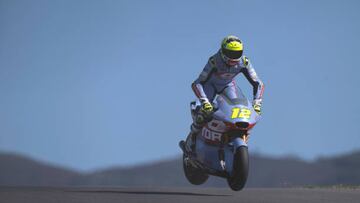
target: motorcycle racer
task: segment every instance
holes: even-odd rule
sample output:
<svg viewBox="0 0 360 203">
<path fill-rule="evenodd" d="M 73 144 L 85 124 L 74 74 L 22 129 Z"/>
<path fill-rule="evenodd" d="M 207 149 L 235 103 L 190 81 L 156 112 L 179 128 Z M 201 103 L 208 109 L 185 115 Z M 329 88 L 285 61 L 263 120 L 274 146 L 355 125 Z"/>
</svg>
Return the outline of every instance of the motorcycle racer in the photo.
<svg viewBox="0 0 360 203">
<path fill-rule="evenodd" d="M 236 96 L 236 83 L 234 79 L 239 73 L 243 73 L 246 78 L 253 87 L 253 109 L 259 114 L 261 114 L 262 97 L 264 89 L 264 83 L 260 80 L 250 62 L 249 58 L 243 55 L 243 43 L 238 37 L 230 35 L 224 38 L 221 43 L 221 47 L 217 53 L 209 58 L 207 63 L 197 79 L 192 84 L 192 89 L 200 101 L 201 103 L 201 107 L 199 111 L 197 111 L 193 119 L 190 132 L 187 140 L 189 141 L 187 145 L 190 149 L 190 151 L 194 151 L 196 136 L 203 126 L 211 119 L 211 115 L 213 112 L 213 107 L 212 102 L 216 95 L 224 91 L 224 89 L 229 88 L 230 89 L 230 93 Z"/>
</svg>

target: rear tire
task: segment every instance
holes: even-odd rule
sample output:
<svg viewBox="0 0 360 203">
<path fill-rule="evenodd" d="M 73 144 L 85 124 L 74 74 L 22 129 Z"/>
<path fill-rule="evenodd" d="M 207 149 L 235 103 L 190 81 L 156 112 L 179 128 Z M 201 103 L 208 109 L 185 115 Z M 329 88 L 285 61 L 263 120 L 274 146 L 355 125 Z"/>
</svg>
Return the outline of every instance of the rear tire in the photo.
<svg viewBox="0 0 360 203">
<path fill-rule="evenodd" d="M 244 187 L 247 180 L 249 167 L 248 148 L 245 146 L 240 146 L 236 151 L 233 162 L 233 172 L 230 177 L 226 178 L 229 186 L 232 190 L 237 191 L 241 190 Z"/>
<path fill-rule="evenodd" d="M 200 169 L 194 167 L 190 164 L 186 164 L 185 161 L 186 156 L 184 154 L 183 156 L 183 165 L 184 173 L 187 179 L 191 184 L 196 185 L 200 185 L 204 183 L 209 177 L 209 175 L 205 173 Z"/>
</svg>

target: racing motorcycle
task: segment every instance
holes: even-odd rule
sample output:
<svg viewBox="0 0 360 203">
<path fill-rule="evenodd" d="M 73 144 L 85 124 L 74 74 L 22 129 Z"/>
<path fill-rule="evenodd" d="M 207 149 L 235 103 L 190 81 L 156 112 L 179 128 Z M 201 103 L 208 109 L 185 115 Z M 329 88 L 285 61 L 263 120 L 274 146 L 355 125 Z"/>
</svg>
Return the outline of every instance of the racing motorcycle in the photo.
<svg viewBox="0 0 360 203">
<path fill-rule="evenodd" d="M 187 142 L 191 142 L 189 136 L 186 141 L 180 141 L 179 145 L 183 152 L 183 167 L 185 176 L 189 182 L 195 185 L 203 184 L 208 179 L 210 175 L 222 177 L 226 179 L 229 186 L 232 190 L 237 191 L 241 190 L 244 186 L 247 180 L 249 167 L 248 146 L 248 131 L 254 127 L 260 118 L 260 115 L 254 111 L 252 105 L 242 92 L 239 87 L 236 87 L 236 93 L 232 92 L 227 88 L 221 93 L 216 96 L 213 103 L 214 109 L 211 119 L 196 136 L 196 143 L 194 151 L 191 151 Z M 194 117 L 196 113 L 201 107 L 200 101 L 195 101 L 190 104 L 192 116 Z"/>
</svg>

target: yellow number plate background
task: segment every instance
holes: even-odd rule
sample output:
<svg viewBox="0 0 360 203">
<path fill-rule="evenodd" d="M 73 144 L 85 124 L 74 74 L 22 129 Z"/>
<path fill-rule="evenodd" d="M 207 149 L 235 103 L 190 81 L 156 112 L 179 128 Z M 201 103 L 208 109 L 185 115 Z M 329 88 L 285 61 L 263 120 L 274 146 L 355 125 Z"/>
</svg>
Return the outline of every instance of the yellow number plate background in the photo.
<svg viewBox="0 0 360 203">
<path fill-rule="evenodd" d="M 251 111 L 249 109 L 245 108 L 233 108 L 232 111 L 232 115 L 231 117 L 232 119 L 239 118 L 249 119 L 251 115 Z"/>
</svg>

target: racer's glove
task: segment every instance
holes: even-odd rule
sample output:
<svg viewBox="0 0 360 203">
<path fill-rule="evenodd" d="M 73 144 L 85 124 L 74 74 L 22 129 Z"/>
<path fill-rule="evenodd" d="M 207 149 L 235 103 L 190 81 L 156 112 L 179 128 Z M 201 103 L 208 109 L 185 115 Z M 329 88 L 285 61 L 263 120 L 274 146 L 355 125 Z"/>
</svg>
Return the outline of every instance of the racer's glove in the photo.
<svg viewBox="0 0 360 203">
<path fill-rule="evenodd" d="M 257 100 L 254 100 L 253 103 L 253 107 L 256 112 L 260 115 L 261 115 L 261 101 Z"/>
<path fill-rule="evenodd" d="M 260 115 L 261 113 L 261 105 L 259 105 L 255 104 L 253 107 L 256 112 Z"/>
<path fill-rule="evenodd" d="M 207 100 L 201 100 L 202 104 L 202 106 L 201 110 L 206 113 L 208 114 L 212 113 L 213 109 L 213 107 L 211 103 Z"/>
</svg>

